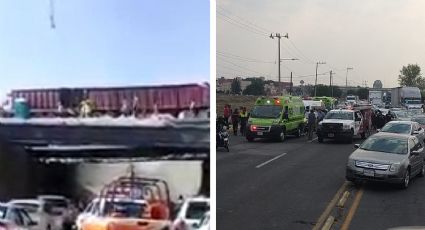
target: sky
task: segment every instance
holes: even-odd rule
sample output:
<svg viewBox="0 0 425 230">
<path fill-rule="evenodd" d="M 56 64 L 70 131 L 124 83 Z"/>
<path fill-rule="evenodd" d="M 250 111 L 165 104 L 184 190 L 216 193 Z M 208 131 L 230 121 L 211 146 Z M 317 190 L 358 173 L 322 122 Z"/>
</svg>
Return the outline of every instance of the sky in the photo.
<svg viewBox="0 0 425 230">
<path fill-rule="evenodd" d="M 183 1 L 167 0 L 119 0 L 53 0 L 56 29 L 50 28 L 50 7 L 49 0 L 0 0 L 0 96 L 6 95 L 11 89 L 57 87 L 92 86 L 113 86 L 193 83 L 209 81 L 209 51 L 210 45 L 209 22 L 209 0 L 187 0 Z"/>
<path fill-rule="evenodd" d="M 281 38 L 281 58 L 296 58 L 300 60 L 283 60 L 281 73 L 282 81 L 288 81 L 292 70 L 295 85 L 299 85 L 301 80 L 310 84 L 314 84 L 316 67 L 316 62 L 327 62 L 318 66 L 318 82 L 324 84 L 329 84 L 330 79 L 329 72 L 333 70 L 333 83 L 337 85 L 346 85 L 347 67 L 353 67 L 348 72 L 348 86 L 366 84 L 370 88 L 375 80 L 381 80 L 384 87 L 393 87 L 398 86 L 398 75 L 402 67 L 411 64 L 418 64 L 425 72 L 425 18 L 422 13 L 425 8 L 425 1 L 419 0 L 376 0 L 372 1 L 362 0 L 262 0 L 218 0 L 217 9 L 217 77 L 232 78 L 236 76 L 264 76 L 268 79 L 277 80 L 278 72 L 277 62 L 278 48 L 278 40 L 269 38 L 270 33 L 289 34 L 289 39 Z"/>
</svg>

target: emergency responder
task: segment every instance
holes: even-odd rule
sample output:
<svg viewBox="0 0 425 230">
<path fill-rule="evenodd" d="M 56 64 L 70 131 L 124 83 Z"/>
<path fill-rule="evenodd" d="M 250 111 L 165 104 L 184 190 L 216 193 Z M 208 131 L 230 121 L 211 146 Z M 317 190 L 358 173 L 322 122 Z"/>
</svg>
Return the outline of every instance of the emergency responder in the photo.
<svg viewBox="0 0 425 230">
<path fill-rule="evenodd" d="M 247 107 L 243 107 L 240 113 L 240 131 L 241 135 L 245 135 L 246 127 L 247 126 L 248 114 L 246 108 Z"/>
<path fill-rule="evenodd" d="M 314 128 L 315 130 L 316 120 L 316 116 L 313 110 L 310 110 L 310 114 L 309 112 L 307 127 L 308 127 L 308 140 L 312 140 L 313 134 Z"/>
<path fill-rule="evenodd" d="M 231 118 L 233 131 L 234 135 L 237 136 L 238 130 L 239 125 L 240 117 L 238 109 L 235 109 L 233 113 L 232 114 Z"/>
</svg>

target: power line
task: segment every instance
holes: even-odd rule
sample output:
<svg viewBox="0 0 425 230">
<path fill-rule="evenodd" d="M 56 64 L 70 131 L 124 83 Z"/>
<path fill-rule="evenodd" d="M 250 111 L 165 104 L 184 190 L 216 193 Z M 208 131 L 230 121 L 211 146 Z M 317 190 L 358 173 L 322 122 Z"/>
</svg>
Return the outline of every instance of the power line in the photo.
<svg viewBox="0 0 425 230">
<path fill-rule="evenodd" d="M 270 75 L 267 75 L 263 73 L 253 70 L 249 68 L 247 68 L 243 66 L 241 66 L 225 59 L 221 57 L 217 57 L 220 59 L 225 62 L 226 62 L 235 66 L 249 71 L 255 73 L 259 74 L 261 76 L 266 76 L 270 77 Z"/>
<path fill-rule="evenodd" d="M 272 33 L 272 31 L 265 28 L 257 25 L 237 15 L 236 15 L 222 7 L 217 4 L 217 8 L 218 8 L 223 11 L 228 13 L 228 14 L 232 15 L 237 18 L 241 20 L 242 21 L 243 21 L 252 26 L 258 30 L 262 31 L 268 34 L 271 33 Z"/>
<path fill-rule="evenodd" d="M 288 40 L 290 43 L 295 49 L 298 53 L 310 62 L 310 64 L 314 64 L 315 62 L 311 59 L 305 55 L 303 54 L 305 53 L 301 52 L 301 50 L 297 48 L 297 47 L 289 38 Z"/>
<path fill-rule="evenodd" d="M 258 30 L 252 27 L 248 26 L 245 24 L 239 22 L 233 19 L 222 13 L 218 12 L 217 13 L 218 18 L 227 22 L 240 28 L 255 34 L 260 35 L 266 37 L 268 36 L 268 34 Z"/>
<path fill-rule="evenodd" d="M 250 62 L 265 63 L 272 64 L 276 64 L 276 62 L 274 61 L 265 61 L 257 59 L 250 58 L 244 57 L 241 56 L 228 53 L 224 53 L 224 52 L 217 51 L 217 55 L 219 55 L 225 57 L 234 59 L 242 61 Z"/>
</svg>

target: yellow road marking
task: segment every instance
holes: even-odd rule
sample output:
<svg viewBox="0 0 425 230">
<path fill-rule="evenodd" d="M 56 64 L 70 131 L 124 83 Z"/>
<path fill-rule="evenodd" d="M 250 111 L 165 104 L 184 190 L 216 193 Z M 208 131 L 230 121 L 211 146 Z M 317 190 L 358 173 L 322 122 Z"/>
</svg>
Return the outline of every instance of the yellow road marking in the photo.
<svg viewBox="0 0 425 230">
<path fill-rule="evenodd" d="M 336 219 L 332 216 L 329 216 L 321 230 L 330 230 L 335 220 Z"/>
<path fill-rule="evenodd" d="M 334 208 L 337 203 L 339 198 L 341 195 L 345 190 L 349 184 L 348 180 L 347 182 L 346 180 L 342 185 L 329 203 L 325 210 L 319 218 L 316 223 L 313 229 L 314 230 L 319 230 L 320 228 L 324 223 Z"/>
<path fill-rule="evenodd" d="M 345 203 L 347 200 L 350 194 L 350 193 L 351 192 L 345 191 L 343 195 L 339 201 L 337 207 L 343 208 L 344 207 Z"/>
<path fill-rule="evenodd" d="M 359 191 L 356 194 L 352 205 L 351 206 L 349 211 L 342 225 L 341 230 L 348 230 L 355 213 L 356 213 L 358 207 L 360 203 L 363 193 L 363 187 L 361 187 Z"/>
</svg>

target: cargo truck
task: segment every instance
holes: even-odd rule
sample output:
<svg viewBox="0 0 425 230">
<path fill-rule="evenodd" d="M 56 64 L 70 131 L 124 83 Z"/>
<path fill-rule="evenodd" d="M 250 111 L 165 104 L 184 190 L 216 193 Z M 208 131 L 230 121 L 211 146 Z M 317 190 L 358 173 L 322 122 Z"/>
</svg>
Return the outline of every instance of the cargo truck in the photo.
<svg viewBox="0 0 425 230">
<path fill-rule="evenodd" d="M 373 105 L 382 105 L 383 103 L 383 92 L 381 91 L 374 90 L 370 90 L 369 93 L 369 98 L 368 98 L 370 103 Z"/>
<path fill-rule="evenodd" d="M 422 108 L 422 99 L 420 90 L 416 87 L 398 87 L 392 89 L 391 98 L 392 106 L 395 107 L 404 107 L 408 109 L 418 109 Z"/>
</svg>

